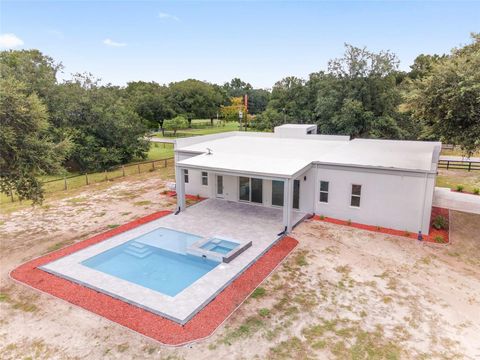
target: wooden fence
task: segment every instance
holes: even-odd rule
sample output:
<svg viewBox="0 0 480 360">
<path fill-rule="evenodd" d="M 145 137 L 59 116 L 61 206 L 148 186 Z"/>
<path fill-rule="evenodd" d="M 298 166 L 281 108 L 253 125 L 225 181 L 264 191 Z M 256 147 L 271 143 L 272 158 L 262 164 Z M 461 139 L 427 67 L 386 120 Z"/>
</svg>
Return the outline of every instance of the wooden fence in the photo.
<svg viewBox="0 0 480 360">
<path fill-rule="evenodd" d="M 148 161 L 129 164 L 113 167 L 103 172 L 89 173 L 67 176 L 42 182 L 45 193 L 50 193 L 58 191 L 62 191 L 88 185 L 111 180 L 118 178 L 145 172 L 149 172 L 161 169 L 165 169 L 174 165 L 174 157 Z M 11 192 L 8 196 L 11 202 L 17 201 L 17 197 Z M 2 202 L 6 200 L 4 195 L 2 201 Z"/>
<path fill-rule="evenodd" d="M 455 170 L 455 169 L 471 171 L 476 171 L 480 170 L 480 162 L 476 161 L 471 161 L 467 160 L 463 161 L 459 160 L 444 160 L 440 159 L 438 163 L 438 168 L 447 169 L 447 170 L 451 169 Z"/>
</svg>

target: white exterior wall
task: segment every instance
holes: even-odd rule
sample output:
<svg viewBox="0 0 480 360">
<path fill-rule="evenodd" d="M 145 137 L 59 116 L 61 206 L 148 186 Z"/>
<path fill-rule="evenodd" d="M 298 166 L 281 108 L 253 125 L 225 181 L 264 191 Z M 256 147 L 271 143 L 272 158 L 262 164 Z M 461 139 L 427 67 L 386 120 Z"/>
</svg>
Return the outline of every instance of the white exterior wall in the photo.
<svg viewBox="0 0 480 360">
<path fill-rule="evenodd" d="M 370 225 L 414 232 L 421 230 L 423 234 L 428 234 L 434 183 L 434 175 L 379 172 L 370 171 L 366 169 L 333 168 L 328 166 L 318 165 L 317 184 L 315 184 L 315 213 L 326 216 Z M 350 206 L 352 184 L 362 185 L 360 208 Z M 320 203 L 319 198 L 320 180 L 329 181 L 329 203 Z"/>
</svg>

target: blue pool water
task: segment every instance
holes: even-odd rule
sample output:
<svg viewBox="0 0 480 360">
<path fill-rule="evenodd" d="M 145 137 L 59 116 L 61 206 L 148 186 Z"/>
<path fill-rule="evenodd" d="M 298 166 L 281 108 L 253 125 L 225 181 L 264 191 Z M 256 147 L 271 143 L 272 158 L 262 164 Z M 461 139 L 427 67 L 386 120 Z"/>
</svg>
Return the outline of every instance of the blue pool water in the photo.
<svg viewBox="0 0 480 360">
<path fill-rule="evenodd" d="M 200 247 L 203 249 L 215 252 L 222 254 L 226 254 L 228 253 L 239 246 L 239 245 L 240 244 L 225 240 L 221 240 L 218 242 L 214 242 L 215 238 L 214 238 L 209 241 Z"/>
<path fill-rule="evenodd" d="M 170 296 L 174 296 L 217 266 L 218 262 L 186 254 L 186 248 L 201 238 L 194 235 L 163 228 L 160 228 L 99 254 L 82 262 L 83 265 L 102 272 L 151 289 Z"/>
</svg>

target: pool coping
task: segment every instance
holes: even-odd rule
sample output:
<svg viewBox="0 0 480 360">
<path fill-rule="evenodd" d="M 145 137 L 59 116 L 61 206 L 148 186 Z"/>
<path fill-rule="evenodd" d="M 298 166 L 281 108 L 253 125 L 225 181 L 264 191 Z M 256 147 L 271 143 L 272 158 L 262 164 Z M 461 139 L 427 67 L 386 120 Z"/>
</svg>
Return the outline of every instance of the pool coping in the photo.
<svg viewBox="0 0 480 360">
<path fill-rule="evenodd" d="M 298 241 L 288 236 L 278 238 L 227 284 L 224 288 L 220 290 L 189 319 L 186 323 L 182 325 L 167 318 L 137 306 L 92 289 L 41 270 L 38 267 L 110 238 L 121 233 L 162 217 L 172 213 L 171 211 L 160 211 L 64 248 L 26 262 L 10 272 L 10 277 L 14 280 L 46 293 L 104 317 L 112 321 L 148 337 L 167 345 L 178 346 L 208 337 L 239 307 L 247 297 L 288 255 L 297 246 Z"/>
</svg>

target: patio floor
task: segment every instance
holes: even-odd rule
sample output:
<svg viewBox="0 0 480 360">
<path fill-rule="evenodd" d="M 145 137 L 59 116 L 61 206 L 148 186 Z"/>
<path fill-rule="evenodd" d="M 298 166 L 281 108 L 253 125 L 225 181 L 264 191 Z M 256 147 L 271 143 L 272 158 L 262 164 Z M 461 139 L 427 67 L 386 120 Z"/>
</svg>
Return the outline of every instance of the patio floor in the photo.
<svg viewBox="0 0 480 360">
<path fill-rule="evenodd" d="M 212 199 L 208 199 L 190 207 L 177 215 L 172 214 L 153 221 L 57 260 L 41 267 L 43 270 L 122 300 L 182 324 L 189 320 L 246 269 L 270 248 L 278 239 L 278 234 L 283 230 L 282 219 L 282 209 L 267 208 L 248 204 Z M 252 241 L 252 246 L 228 264 L 222 263 L 175 296 L 171 297 L 116 277 L 93 270 L 81 265 L 82 261 L 153 230 L 159 227 L 165 227 L 206 237 L 217 237 L 238 240 L 243 242 Z M 294 212 L 294 223 L 300 220 L 305 214 Z"/>
</svg>

